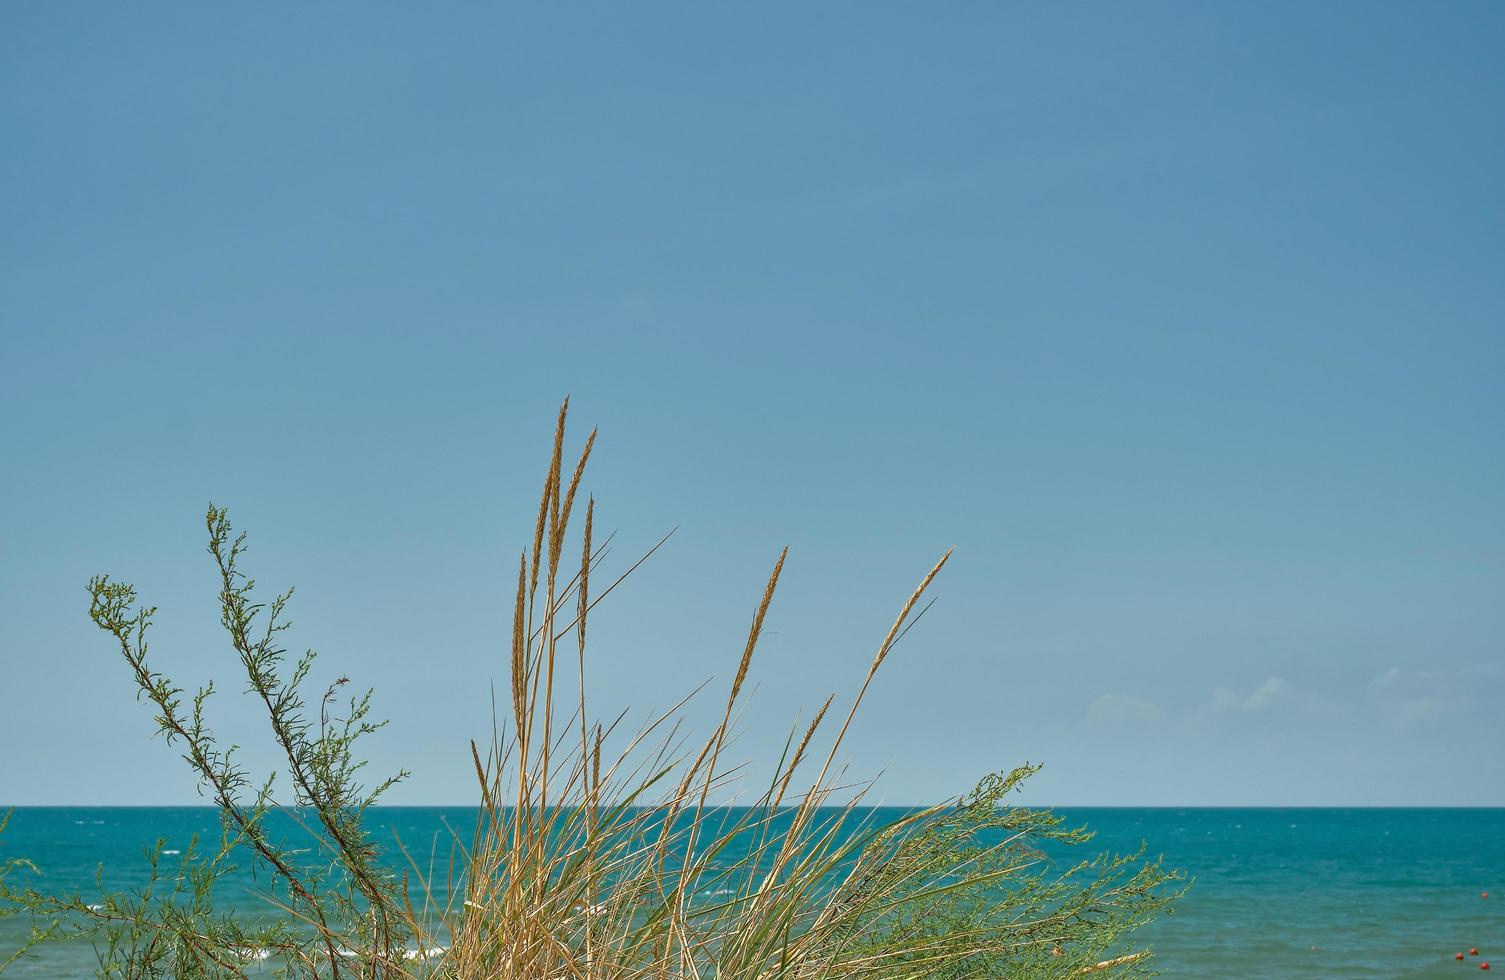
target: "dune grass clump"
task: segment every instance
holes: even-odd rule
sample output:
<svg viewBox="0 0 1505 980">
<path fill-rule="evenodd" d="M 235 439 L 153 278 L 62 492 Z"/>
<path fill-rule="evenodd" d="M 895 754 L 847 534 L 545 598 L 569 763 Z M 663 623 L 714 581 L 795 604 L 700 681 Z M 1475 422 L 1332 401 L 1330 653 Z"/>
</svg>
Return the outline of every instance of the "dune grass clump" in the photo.
<svg viewBox="0 0 1505 980">
<path fill-rule="evenodd" d="M 1123 976 L 1145 972 L 1149 951 L 1125 946 L 1129 932 L 1170 907 L 1180 877 L 1136 853 L 1062 862 L 1060 852 L 1091 837 L 1049 811 L 1010 805 L 1009 796 L 1034 767 L 988 775 L 972 792 L 881 826 L 842 773 L 840 750 L 872 680 L 926 608 L 927 594 L 950 555 L 942 555 L 902 605 L 848 702 L 828 698 L 809 723 L 792 731 L 767 785 L 749 790 L 726 758 L 761 632 L 773 603 L 788 550 L 774 562 L 713 730 L 692 738 L 679 703 L 628 732 L 623 717 L 595 721 L 586 696 L 590 612 L 664 542 L 599 588 L 611 542 L 596 539 L 594 499 L 578 497 L 596 434 L 591 433 L 571 470 L 564 455 L 566 405 L 561 408 L 530 546 L 519 557 L 511 612 L 510 679 L 492 736 L 469 745 L 481 810 L 473 833 L 456 832 L 451 855 L 458 872 L 435 881 L 405 849 L 382 855 L 370 835 L 371 807 L 404 773 L 366 784 L 356 747 L 380 725 L 371 720 L 371 693 L 342 699 L 343 676 L 309 703 L 312 651 L 290 662 L 281 643 L 290 591 L 263 603 L 239 565 L 246 548 L 222 509 L 211 507 L 205 523 L 219 581 L 222 624 L 286 764 L 286 796 L 271 778 L 256 783 L 208 726 L 212 685 L 187 695 L 152 668 L 147 634 L 155 609 L 140 606 L 132 588 L 102 576 L 90 582 L 91 618 L 113 638 L 165 740 L 176 746 L 221 815 L 222 833 L 213 847 L 196 843 L 167 868 L 157 847 L 146 887 L 134 893 L 58 897 L 0 884 L 0 897 L 53 923 L 52 929 L 93 935 L 102 975 L 134 977 L 443 977 L 506 980 L 756 978 L 1065 977 L 1097 972 Z M 220 880 L 240 860 L 266 872 L 280 917 L 251 926 L 221 907 Z M 294 849 L 267 829 L 270 813 L 292 814 L 316 845 Z"/>
</svg>

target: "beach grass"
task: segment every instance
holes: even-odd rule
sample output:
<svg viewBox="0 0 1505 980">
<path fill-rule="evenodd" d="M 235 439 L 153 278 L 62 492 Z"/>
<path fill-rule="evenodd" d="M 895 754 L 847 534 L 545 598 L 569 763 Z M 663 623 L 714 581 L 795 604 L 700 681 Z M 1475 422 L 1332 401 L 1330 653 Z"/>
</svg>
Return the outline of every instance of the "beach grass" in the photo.
<svg viewBox="0 0 1505 980">
<path fill-rule="evenodd" d="M 774 559 L 727 688 L 693 693 L 628 731 L 623 716 L 598 720 L 587 698 L 592 613 L 659 545 L 616 574 L 605 573 L 611 542 L 597 539 L 594 498 L 580 494 L 597 433 L 592 431 L 573 460 L 565 453 L 568 400 L 558 414 L 530 546 L 520 552 L 511 604 L 510 677 L 491 733 L 468 747 L 481 816 L 473 833 L 456 832 L 443 876 L 399 842 L 396 853 L 381 854 L 370 833 L 371 809 L 406 773 L 368 780 L 358 747 L 375 729 L 372 692 L 345 695 L 345 678 L 310 696 L 313 653 L 290 659 L 282 643 L 291 591 L 263 600 L 242 567 L 246 538 L 234 533 L 226 510 L 210 506 L 205 525 L 218 583 L 221 621 L 284 761 L 290 796 L 246 771 L 211 729 L 212 686 L 187 693 L 155 670 L 148 644 L 154 611 L 129 586 L 103 576 L 90 581 L 90 616 L 111 637 L 137 689 L 223 819 L 220 840 L 196 843 L 174 862 L 150 861 L 150 888 L 128 894 L 58 896 L 0 883 L 0 899 L 37 917 L 42 928 L 92 939 L 105 976 L 224 977 L 272 972 L 302 977 L 590 978 L 825 978 L 1129 976 L 1148 971 L 1149 951 L 1130 945 L 1133 930 L 1171 907 L 1181 879 L 1141 853 L 1061 859 L 1092 836 L 1047 810 L 1013 805 L 1014 792 L 1036 767 L 1025 766 L 988 775 L 966 794 L 878 826 L 843 766 L 842 749 L 875 676 L 925 610 L 949 550 L 919 577 L 846 699 L 828 698 L 810 721 L 793 727 L 765 785 L 749 788 L 729 756 L 764 625 L 774 608 L 788 549 Z M 251 861 L 267 873 L 280 918 L 251 925 L 219 905 L 214 885 L 236 861 Z M 314 858 L 268 833 L 265 818 L 274 811 L 294 814 L 314 843 Z M 717 698 L 719 723 L 693 733 L 684 710 L 690 696 Z"/>
</svg>

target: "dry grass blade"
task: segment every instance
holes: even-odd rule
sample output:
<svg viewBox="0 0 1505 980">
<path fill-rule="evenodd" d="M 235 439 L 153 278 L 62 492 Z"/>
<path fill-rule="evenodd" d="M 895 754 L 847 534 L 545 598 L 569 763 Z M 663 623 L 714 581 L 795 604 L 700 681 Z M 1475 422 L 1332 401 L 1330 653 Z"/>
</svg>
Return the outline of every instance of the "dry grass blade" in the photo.
<svg viewBox="0 0 1505 980">
<path fill-rule="evenodd" d="M 915 606 L 931 585 L 952 554 L 954 549 L 948 549 L 923 578 L 904 604 L 901 610 L 877 651 L 865 678 L 834 741 L 816 784 L 823 783 L 873 678 L 891 650 Z"/>
<path fill-rule="evenodd" d="M 780 782 L 774 802 L 775 808 L 781 803 L 787 792 L 790 781 L 803 758 L 808 746 L 834 699 L 834 695 L 829 695 L 812 720 L 791 759 Z"/>
<path fill-rule="evenodd" d="M 597 436 L 597 430 L 593 429 L 589 435 L 583 448 L 565 495 L 557 530 L 559 539 L 553 545 L 556 554 L 562 547 L 564 533 L 568 526 L 575 497 Z"/>
<path fill-rule="evenodd" d="M 527 599 L 527 555 L 520 556 L 519 575 L 515 597 L 510 673 L 515 725 L 519 733 L 525 731 L 527 719 L 526 699 L 528 666 L 526 609 Z"/>
<path fill-rule="evenodd" d="M 737 698 L 746 677 L 754 651 L 761 634 L 765 617 L 770 606 L 788 553 L 788 548 L 784 547 L 773 569 L 760 602 L 755 612 L 749 633 L 728 700 L 728 711 Z"/>
<path fill-rule="evenodd" d="M 543 549 L 545 529 L 553 524 L 557 506 L 556 493 L 561 465 L 563 441 L 569 398 L 565 397 L 561 406 L 557 422 L 550 464 L 545 478 L 534 535 L 529 585 L 529 596 L 536 594 Z"/>
</svg>

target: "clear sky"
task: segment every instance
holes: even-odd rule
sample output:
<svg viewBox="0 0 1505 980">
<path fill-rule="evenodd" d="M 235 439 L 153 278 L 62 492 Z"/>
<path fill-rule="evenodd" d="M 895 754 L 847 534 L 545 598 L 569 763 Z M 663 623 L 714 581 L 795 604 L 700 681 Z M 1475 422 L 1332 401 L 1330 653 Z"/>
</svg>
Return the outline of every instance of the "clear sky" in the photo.
<svg viewBox="0 0 1505 980">
<path fill-rule="evenodd" d="M 1497 3 L 1183 4 L 4 4 L 0 21 L 0 804 L 192 802 L 194 785 L 132 695 L 125 667 L 86 618 L 85 579 L 102 570 L 132 581 L 160 608 L 155 657 L 184 685 L 220 678 L 215 724 L 248 745 L 260 738 L 218 630 L 201 514 L 213 499 L 253 535 L 249 566 L 268 587 L 297 584 L 292 643 L 322 651 L 320 674 L 371 683 L 392 726 L 372 743 L 376 767 L 415 770 L 392 803 L 473 801 L 466 739 L 489 732 L 489 683 L 503 681 L 513 561 L 528 539 L 557 400 L 572 392 L 577 439 L 596 423 L 598 525 L 618 529 L 617 568 L 675 524 L 683 529 L 596 619 L 597 705 L 660 708 L 699 680 L 727 683 L 768 568 L 785 543 L 792 554 L 758 662 L 738 758 L 763 756 L 831 690 L 849 697 L 898 604 L 937 555 L 956 545 L 935 607 L 880 674 L 848 757 L 890 803 L 942 799 L 994 767 L 1046 762 L 1025 801 L 1106 804 L 1505 804 L 1505 57 L 1505 7 Z"/>
</svg>

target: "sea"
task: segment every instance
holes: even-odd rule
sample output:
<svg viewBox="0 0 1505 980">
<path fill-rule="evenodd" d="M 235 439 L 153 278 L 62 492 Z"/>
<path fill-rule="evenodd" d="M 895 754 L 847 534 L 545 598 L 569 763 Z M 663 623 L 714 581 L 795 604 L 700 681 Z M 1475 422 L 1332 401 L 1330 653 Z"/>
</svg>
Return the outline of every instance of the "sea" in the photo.
<svg viewBox="0 0 1505 980">
<path fill-rule="evenodd" d="M 1098 831 L 1093 850 L 1134 851 L 1141 843 L 1192 878 L 1191 889 L 1174 912 L 1137 933 L 1155 952 L 1155 966 L 1166 977 L 1303 978 L 1307 977 L 1434 978 L 1473 975 L 1493 957 L 1493 968 L 1505 972 L 1505 809 L 1063 808 L 1057 811 Z M 144 882 L 145 852 L 161 839 L 166 863 L 195 836 L 217 837 L 217 813 L 209 808 L 17 808 L 0 841 L 0 860 L 24 856 L 36 864 L 42 876 L 26 878 L 53 893 L 98 894 L 98 888 L 133 888 Z M 430 865 L 435 881 L 446 878 L 450 840 L 474 827 L 474 809 L 381 807 L 367 814 L 378 841 L 400 840 L 419 865 Z M 13 962 L 3 979 L 93 977 L 97 961 L 88 943 L 74 942 L 43 947 Z M 0 964 L 18 947 L 27 928 L 24 920 L 0 918 Z M 256 886 L 249 878 L 227 884 L 247 897 L 246 915 L 266 914 L 266 905 L 251 896 Z M 868 815 L 880 821 L 903 811 L 875 811 Z"/>
</svg>

